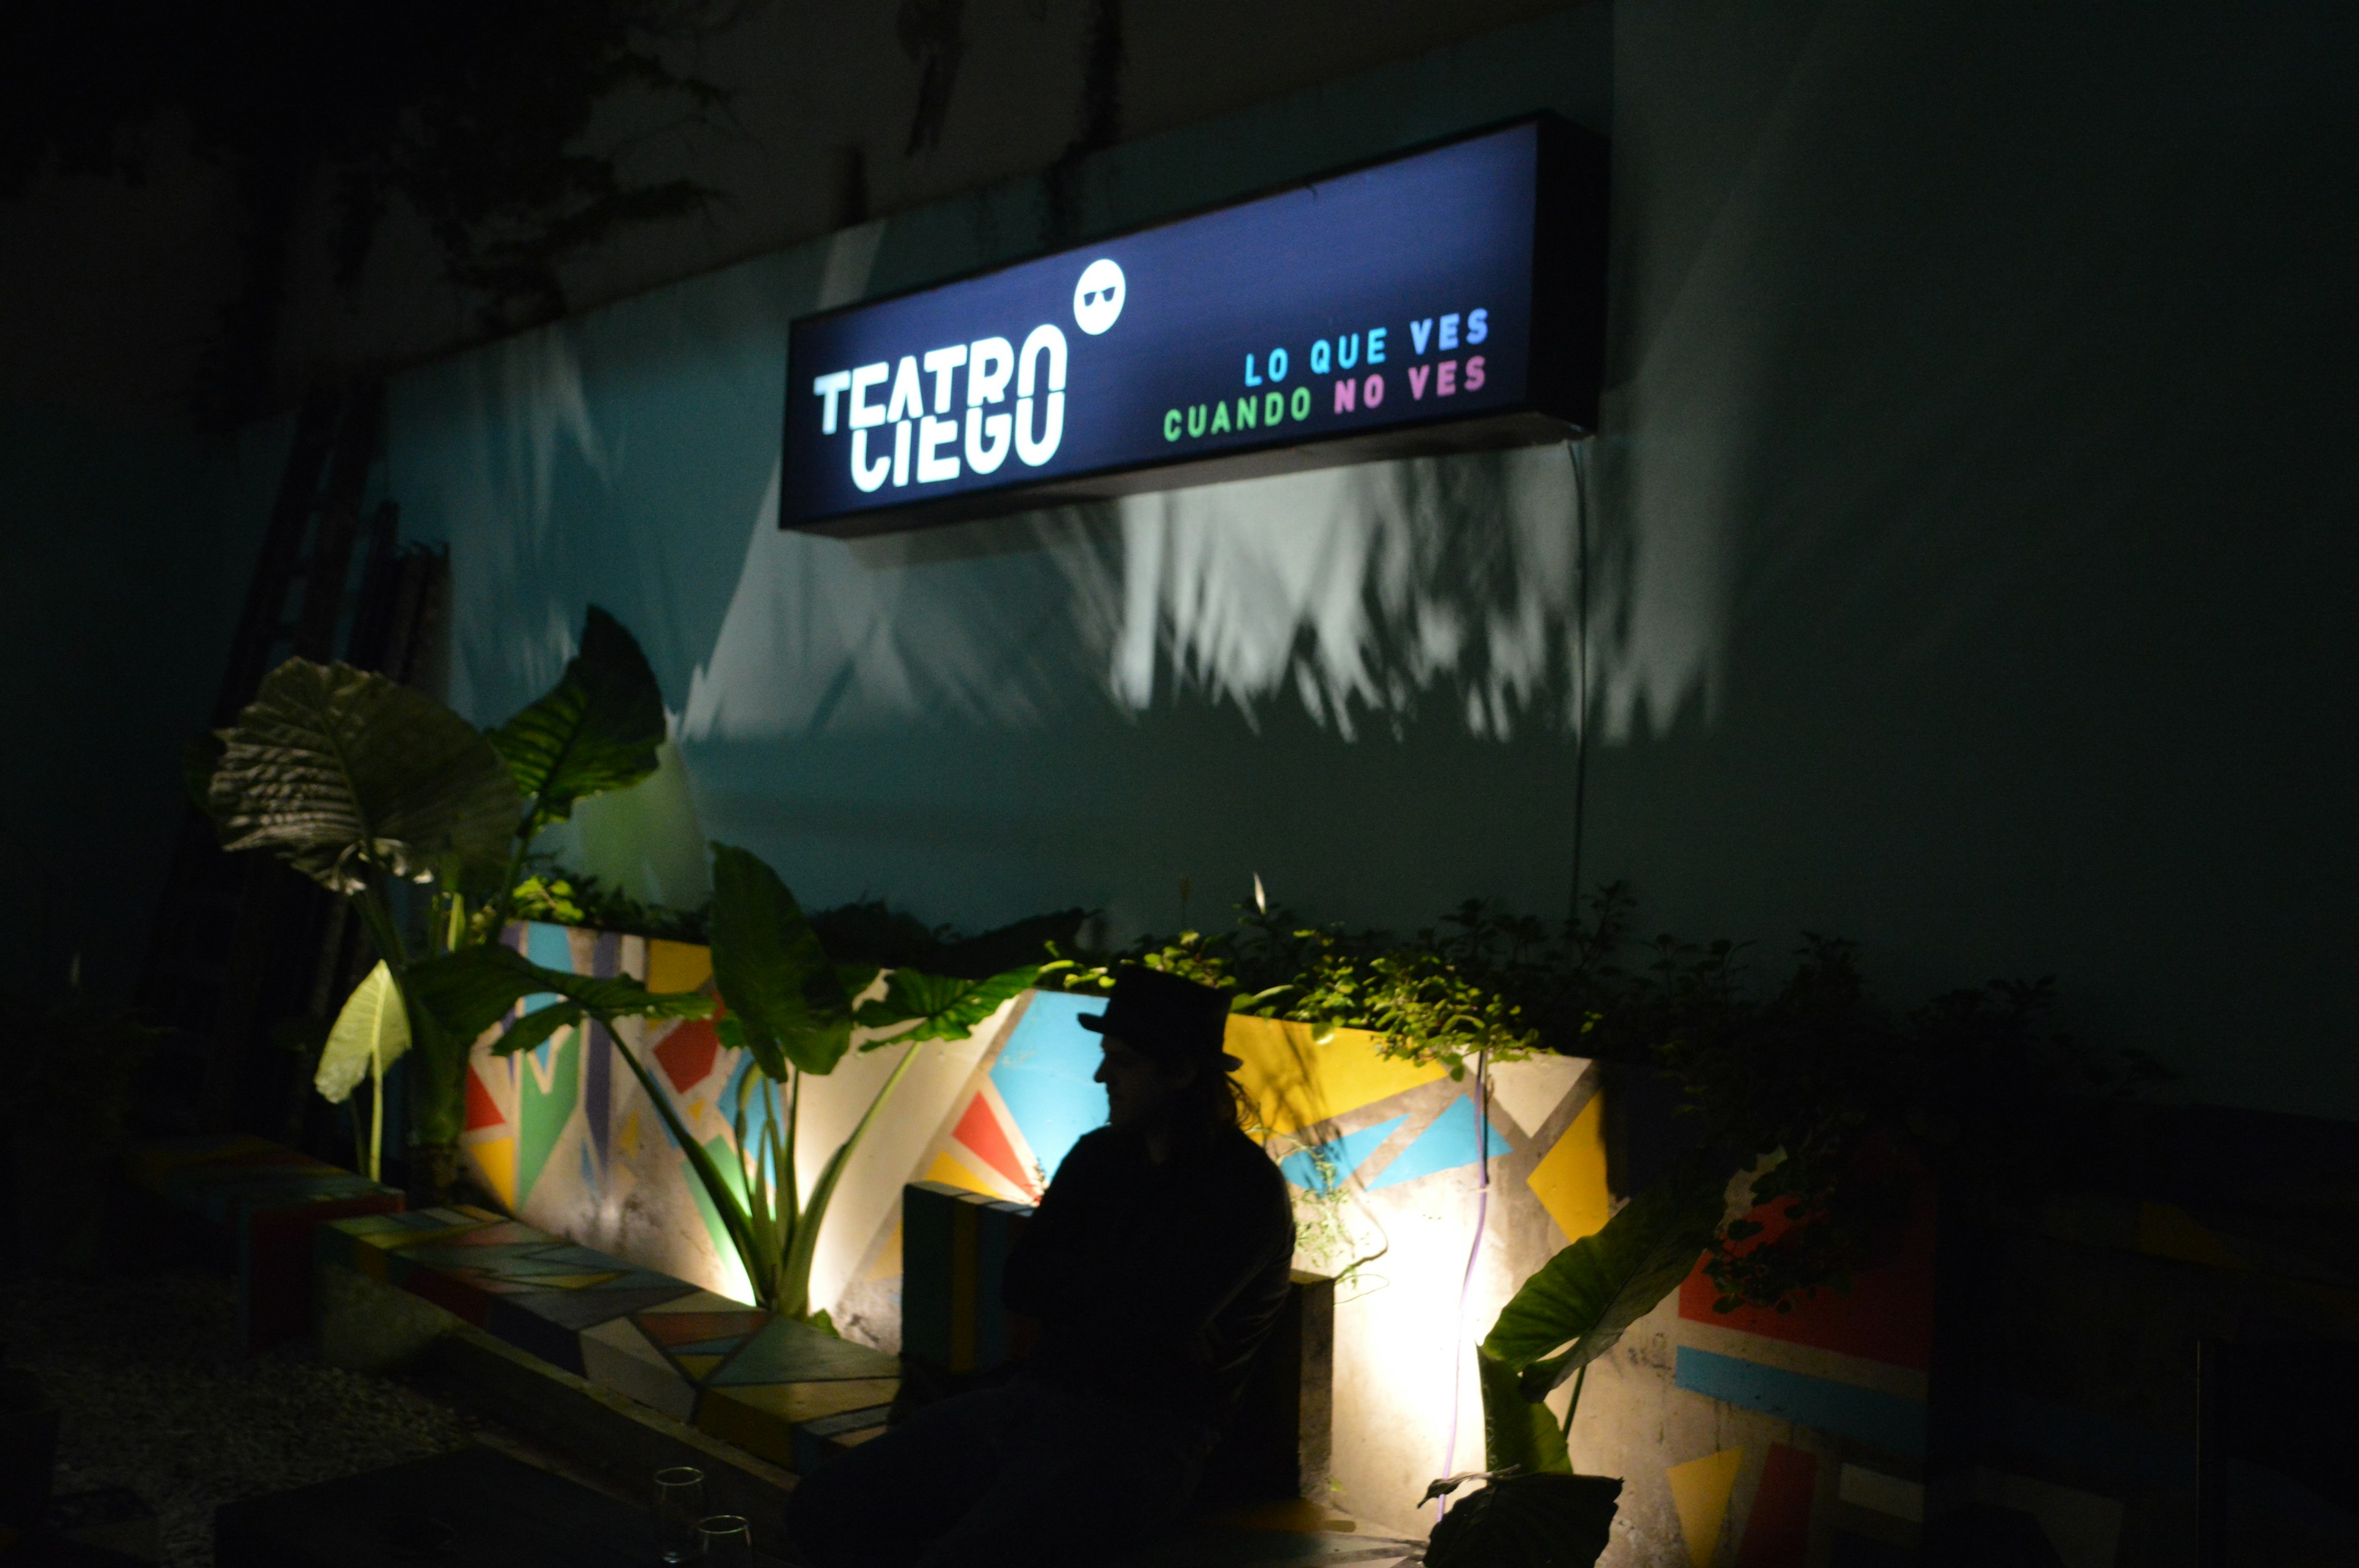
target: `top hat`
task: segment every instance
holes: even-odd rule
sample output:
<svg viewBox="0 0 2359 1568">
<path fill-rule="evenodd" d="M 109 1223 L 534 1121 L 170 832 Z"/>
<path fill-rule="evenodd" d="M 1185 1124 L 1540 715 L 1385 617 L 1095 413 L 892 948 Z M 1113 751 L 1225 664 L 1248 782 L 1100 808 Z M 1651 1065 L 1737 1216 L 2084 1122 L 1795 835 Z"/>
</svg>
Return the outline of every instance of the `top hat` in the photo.
<svg viewBox="0 0 2359 1568">
<path fill-rule="evenodd" d="M 1081 1016 L 1081 1027 L 1117 1038 L 1159 1057 L 1182 1062 L 1220 1063 L 1224 1072 L 1243 1065 L 1241 1059 L 1223 1052 L 1223 1044 L 1230 1011 L 1228 994 L 1167 972 L 1131 965 L 1118 968 L 1110 1001 L 1103 1014 Z"/>
</svg>

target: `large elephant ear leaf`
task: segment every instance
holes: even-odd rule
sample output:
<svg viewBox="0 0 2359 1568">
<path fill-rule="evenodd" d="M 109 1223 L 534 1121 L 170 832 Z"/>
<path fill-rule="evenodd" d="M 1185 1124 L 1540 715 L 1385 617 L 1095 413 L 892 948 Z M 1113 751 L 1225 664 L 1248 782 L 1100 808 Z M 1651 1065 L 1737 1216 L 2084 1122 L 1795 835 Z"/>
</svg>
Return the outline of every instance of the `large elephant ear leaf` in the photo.
<svg viewBox="0 0 2359 1568">
<path fill-rule="evenodd" d="M 1475 1353 L 1484 1418 L 1486 1465 L 1495 1472 L 1513 1468 L 1525 1474 L 1568 1474 L 1572 1471 L 1565 1433 L 1546 1403 L 1526 1399 L 1519 1385 L 1518 1368 L 1478 1346 Z"/>
<path fill-rule="evenodd" d="M 1429 1568 L 1593 1568 L 1607 1546 L 1623 1482 L 1612 1477 L 1552 1474 L 1527 1474 L 1499 1477 L 1453 1506 L 1433 1530 L 1423 1559 Z"/>
<path fill-rule="evenodd" d="M 535 996 L 547 1000 L 525 1022 L 561 1004 L 570 1011 L 562 1022 L 576 1022 L 583 1014 L 607 1021 L 626 1017 L 688 1018 L 708 1016 L 713 1009 L 711 999 L 699 992 L 651 992 L 630 976 L 586 977 L 536 965 L 503 944 L 492 944 L 457 950 L 414 965 L 408 972 L 412 989 L 438 1026 L 455 1041 L 473 1041 L 518 1003 Z M 502 1053 L 538 1044 L 560 1024 L 555 1020 L 500 1044 Z"/>
<path fill-rule="evenodd" d="M 480 732 L 451 710 L 414 689 L 346 665 L 290 659 L 273 670 L 230 731 L 207 788 L 207 805 L 229 849 L 271 849 L 313 879 L 341 892 L 359 890 L 364 860 L 401 878 L 421 877 L 446 867 L 503 861 L 522 804 L 508 769 Z"/>
<path fill-rule="evenodd" d="M 552 689 L 490 734 L 491 741 L 506 761 L 520 793 L 533 804 L 529 831 L 569 818 L 578 799 L 633 785 L 655 773 L 668 726 L 659 689 L 638 643 L 618 622 L 595 605 L 588 609 L 581 649 Z"/>
<path fill-rule="evenodd" d="M 1636 1196 L 1599 1231 L 1562 1249 L 1527 1281 L 1504 1308 L 1481 1346 L 1488 1355 L 1520 1372 L 1524 1398 L 1538 1400 L 1577 1369 L 1612 1348 L 1625 1332 L 1676 1289 L 1692 1270 L 1723 1217 L 1723 1184 L 1701 1166 L 1678 1172 Z"/>
<path fill-rule="evenodd" d="M 850 1046 L 852 996 L 788 887 L 770 867 L 747 850 L 714 843 L 710 934 L 715 984 L 744 1035 L 765 1056 L 773 1044 L 796 1068 L 819 1075 L 830 1074 Z"/>
<path fill-rule="evenodd" d="M 1027 966 L 978 980 L 940 977 L 906 968 L 893 970 L 887 979 L 886 996 L 861 1004 L 855 1016 L 861 1025 L 873 1029 L 888 1028 L 915 1019 L 918 1026 L 870 1043 L 864 1049 L 935 1040 L 954 1041 L 967 1038 L 1001 1006 L 1038 980 L 1038 966 Z"/>
</svg>

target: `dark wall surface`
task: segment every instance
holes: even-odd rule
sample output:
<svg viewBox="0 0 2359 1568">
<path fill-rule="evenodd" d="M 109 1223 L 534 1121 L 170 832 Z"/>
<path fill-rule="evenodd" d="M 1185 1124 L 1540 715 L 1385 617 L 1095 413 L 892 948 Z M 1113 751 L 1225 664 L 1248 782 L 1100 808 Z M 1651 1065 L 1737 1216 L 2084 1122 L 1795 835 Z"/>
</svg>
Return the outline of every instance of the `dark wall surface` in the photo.
<svg viewBox="0 0 2359 1568">
<path fill-rule="evenodd" d="M 1615 379 L 1604 438 L 1584 449 L 1399 464 L 1204 489 L 851 546 L 778 534 L 770 524 L 784 323 L 799 312 L 940 276 L 1046 243 L 1044 185 L 1023 181 L 851 231 L 418 373 L 397 388 L 392 481 L 412 526 L 452 544 L 458 598 L 454 698 L 496 720 L 556 675 L 586 600 L 607 604 L 646 641 L 677 715 L 679 767 L 642 795 L 586 813 L 570 853 L 657 896 L 693 899 L 706 835 L 755 847 L 817 903 L 879 893 L 970 925 L 1086 901 L 1130 933 L 1208 918 L 1263 881 L 1312 916 L 1411 926 L 1473 893 L 1558 912 L 1571 881 L 1577 715 L 1592 714 L 1584 879 L 1631 878 L 1654 925 L 1758 941 L 1767 965 L 1806 929 L 1854 935 L 1896 999 L 1999 975 L 2057 974 L 2084 1035 L 2159 1050 L 2197 1098 L 2354 1117 L 2352 765 L 2349 301 L 2352 27 L 2324 8 L 2173 8 L 2140 18 L 2050 8 L 1958 12 L 1829 6 L 1637 5 L 1552 17 L 1091 159 L 1078 188 L 1086 227 L 1112 228 L 1538 106 L 1613 127 L 1616 149 Z"/>
</svg>

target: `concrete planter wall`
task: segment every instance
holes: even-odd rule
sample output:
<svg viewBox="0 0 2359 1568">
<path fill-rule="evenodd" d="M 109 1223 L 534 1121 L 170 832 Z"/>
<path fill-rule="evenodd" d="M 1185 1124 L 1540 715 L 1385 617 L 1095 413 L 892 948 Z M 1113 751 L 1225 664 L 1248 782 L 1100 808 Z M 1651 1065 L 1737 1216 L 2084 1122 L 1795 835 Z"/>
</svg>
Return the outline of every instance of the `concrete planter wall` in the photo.
<svg viewBox="0 0 2359 1568">
<path fill-rule="evenodd" d="M 1332 1505 L 1406 1530 L 1431 1522 L 1413 1506 L 1430 1477 L 1482 1463 L 1481 1415 L 1470 1359 L 1452 1349 L 1480 1337 L 1515 1286 L 1570 1240 L 1603 1226 L 1617 1199 L 1607 1188 L 1601 1075 L 1589 1061 L 1552 1057 L 1494 1070 L 1484 1194 L 1473 1085 L 1381 1054 L 1375 1037 L 1349 1030 L 1321 1044 L 1301 1026 L 1236 1019 L 1228 1040 L 1263 1120 L 1266 1145 L 1294 1187 L 1302 1268 L 1336 1277 Z M 1687 1562 L 1686 1540 L 1708 1535 L 1692 1560 L 1709 1563 L 1722 1534 L 1737 1542 L 1757 1511 L 1766 1528 L 1809 1530 L 1814 1498 L 1865 1463 L 1900 1489 L 1898 1528 L 1921 1454 L 1930 1308 L 1930 1216 L 1924 1252 L 1849 1313 L 1718 1320 L 1697 1288 L 1664 1303 L 1589 1379 L 1574 1444 L 1582 1469 L 1628 1477 L 1614 1562 Z M 1006 1006 L 966 1041 L 929 1044 L 846 1173 L 817 1258 L 813 1292 L 849 1336 L 891 1350 L 899 1347 L 900 1188 L 927 1178 L 1016 1201 L 1033 1202 L 1074 1141 L 1104 1118 L 1094 1037 L 1077 1023 L 1096 1000 L 1030 991 Z M 602 1030 L 592 1025 L 504 1061 L 479 1045 L 470 1081 L 466 1155 L 477 1177 L 524 1221 L 743 1300 L 750 1292 L 684 1161 Z M 697 1136 L 725 1155 L 745 1062 L 701 1022 L 628 1028 L 627 1037 Z M 710 984 L 710 955 L 699 946 L 533 925 L 508 934 L 537 962 L 593 974 L 631 974 L 661 989 Z M 834 1076 L 806 1087 L 800 1156 L 809 1181 L 904 1048 L 851 1054 Z M 1814 1428 L 1821 1415 L 1852 1430 Z"/>
</svg>

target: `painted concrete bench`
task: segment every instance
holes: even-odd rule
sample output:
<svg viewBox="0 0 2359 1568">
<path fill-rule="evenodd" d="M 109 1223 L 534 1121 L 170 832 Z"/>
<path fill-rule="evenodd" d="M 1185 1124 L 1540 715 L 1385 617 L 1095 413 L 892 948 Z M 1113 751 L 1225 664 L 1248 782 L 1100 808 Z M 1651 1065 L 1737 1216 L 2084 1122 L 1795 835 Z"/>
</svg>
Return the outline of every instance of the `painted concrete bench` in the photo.
<svg viewBox="0 0 2359 1568">
<path fill-rule="evenodd" d="M 311 1324 L 312 1233 L 323 1224 L 357 1216 L 397 1213 L 406 1206 L 402 1193 L 275 1143 L 242 1133 L 170 1139 L 140 1145 L 129 1157 L 126 1172 L 133 1184 L 175 1209 L 196 1215 L 212 1226 L 228 1249 L 237 1282 L 241 1339 L 251 1353 L 302 1338 Z"/>
<path fill-rule="evenodd" d="M 408 1292 L 532 1356 L 798 1474 L 882 1430 L 900 1379 L 895 1357 L 552 1236 L 486 1210 L 462 1206 L 354 1218 L 319 1230 L 316 1262 Z"/>
</svg>

